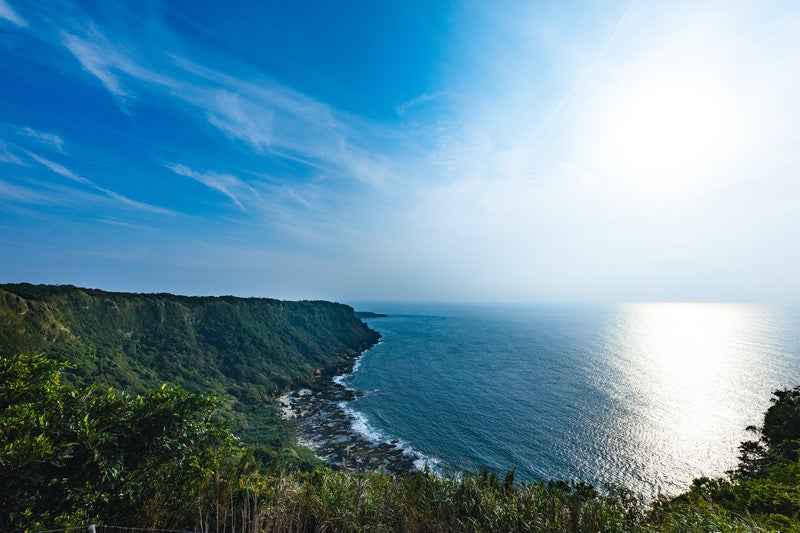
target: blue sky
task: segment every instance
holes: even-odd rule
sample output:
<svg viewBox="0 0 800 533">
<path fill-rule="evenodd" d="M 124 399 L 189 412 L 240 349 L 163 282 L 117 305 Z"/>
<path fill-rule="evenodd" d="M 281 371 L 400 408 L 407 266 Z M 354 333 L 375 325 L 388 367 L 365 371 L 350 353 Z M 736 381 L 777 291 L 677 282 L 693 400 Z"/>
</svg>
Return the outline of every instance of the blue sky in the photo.
<svg viewBox="0 0 800 533">
<path fill-rule="evenodd" d="M 800 4 L 793 2 L 520 1 L 288 2 L 241 1 L 33 2 L 0 1 L 0 282 L 68 283 L 114 290 L 349 300 L 512 301 L 621 301 L 642 300 L 799 302 L 800 293 L 800 32 Z"/>
</svg>

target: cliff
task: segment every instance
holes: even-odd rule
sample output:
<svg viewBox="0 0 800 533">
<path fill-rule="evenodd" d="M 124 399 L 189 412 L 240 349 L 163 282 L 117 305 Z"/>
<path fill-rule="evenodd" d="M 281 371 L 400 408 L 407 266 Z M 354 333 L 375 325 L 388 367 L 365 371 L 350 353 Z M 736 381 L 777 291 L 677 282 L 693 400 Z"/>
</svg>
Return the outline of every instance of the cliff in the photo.
<svg viewBox="0 0 800 533">
<path fill-rule="evenodd" d="M 347 369 L 357 354 L 377 342 L 379 335 L 356 317 L 352 308 L 341 304 L 319 301 L 288 302 L 262 298 L 214 297 L 191 297 L 168 294 L 141 294 L 119 293 L 65 286 L 0 284 L 0 355 L 23 353 L 42 353 L 71 364 L 70 378 L 80 385 L 98 383 L 136 393 L 168 383 L 185 387 L 190 391 L 223 395 L 230 398 L 226 408 L 234 419 L 234 428 L 248 443 L 275 448 L 286 444 L 286 433 L 280 426 L 273 399 L 279 393 L 290 388 L 310 384 L 321 375 L 331 375 Z"/>
</svg>

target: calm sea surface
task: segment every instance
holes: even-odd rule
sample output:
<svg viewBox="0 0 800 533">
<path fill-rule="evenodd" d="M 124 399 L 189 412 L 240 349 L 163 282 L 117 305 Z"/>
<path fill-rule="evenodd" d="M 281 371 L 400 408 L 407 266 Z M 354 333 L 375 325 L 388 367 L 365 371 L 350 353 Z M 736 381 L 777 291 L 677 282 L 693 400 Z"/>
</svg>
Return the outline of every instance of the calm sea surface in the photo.
<svg viewBox="0 0 800 533">
<path fill-rule="evenodd" d="M 353 416 L 353 430 L 377 441 L 399 441 L 404 448 L 430 460 L 435 467 L 456 470 L 486 467 L 503 472 L 515 467 L 518 479 L 577 479 L 600 485 L 607 482 L 625 485 L 645 497 L 683 491 L 695 476 L 717 476 L 736 465 L 738 443 L 749 438 L 745 426 L 759 424 L 774 389 L 800 384 L 800 311 L 793 309 L 753 305 L 711 304 L 630 304 L 601 307 L 456 306 L 359 303 L 357 309 L 388 313 L 389 317 L 366 320 L 383 335 L 382 342 L 364 354 L 354 372 L 339 379 L 343 384 L 364 394 L 344 406 Z"/>
</svg>

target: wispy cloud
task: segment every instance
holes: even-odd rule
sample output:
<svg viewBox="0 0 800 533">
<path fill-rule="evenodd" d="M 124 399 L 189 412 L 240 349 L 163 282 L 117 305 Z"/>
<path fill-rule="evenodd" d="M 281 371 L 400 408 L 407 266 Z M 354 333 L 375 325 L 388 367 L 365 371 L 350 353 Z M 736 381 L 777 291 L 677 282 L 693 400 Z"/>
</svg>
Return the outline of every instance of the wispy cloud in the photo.
<svg viewBox="0 0 800 533">
<path fill-rule="evenodd" d="M 64 144 L 64 140 L 59 136 L 55 134 L 38 130 L 27 126 L 19 126 L 11 124 L 0 124 L 0 162 L 9 163 L 19 165 L 25 165 L 25 162 L 18 155 L 27 151 L 20 145 L 29 145 L 32 140 L 38 147 L 45 147 L 49 149 L 65 155 Z"/>
<path fill-rule="evenodd" d="M 21 136 L 32 140 L 40 144 L 53 149 L 61 153 L 65 153 L 64 146 L 64 140 L 59 136 L 55 134 L 41 131 L 25 126 L 27 127 L 13 127 L 16 133 Z"/>
<path fill-rule="evenodd" d="M 311 168 L 337 178 L 356 180 L 371 186 L 380 186 L 390 173 L 391 161 L 372 147 L 378 142 L 390 147 L 394 144 L 384 131 L 333 109 L 328 105 L 257 73 L 235 65 L 226 70 L 217 69 L 192 61 L 185 56 L 164 50 L 159 54 L 148 54 L 137 48 L 144 45 L 116 40 L 89 21 L 82 26 L 59 31 L 62 45 L 78 60 L 85 71 L 97 78 L 126 113 L 140 95 L 157 93 L 166 94 L 186 104 L 220 132 L 233 141 L 243 143 L 261 157 L 282 157 L 308 163 Z"/>
<path fill-rule="evenodd" d="M 60 164 L 40 156 L 27 150 L 24 150 L 25 154 L 32 159 L 53 172 L 61 176 L 76 182 L 87 185 L 94 185 L 91 181 L 75 173 L 66 167 Z"/>
<path fill-rule="evenodd" d="M 157 214 L 174 216 L 178 214 L 175 211 L 161 207 L 137 201 L 102 187 L 95 185 L 95 189 L 101 192 L 107 196 L 117 201 L 137 210 Z"/>
<path fill-rule="evenodd" d="M 390 161 L 378 151 L 370 149 L 371 144 L 387 137 L 387 133 L 344 114 L 317 100 L 274 81 L 262 79 L 244 79 L 173 56 L 174 64 L 182 70 L 182 87 L 174 94 L 192 105 L 205 116 L 209 123 L 233 140 L 244 142 L 259 153 L 287 158 L 336 175 L 374 186 L 382 184 L 389 173 Z"/>
<path fill-rule="evenodd" d="M 24 202 L 25 203 L 51 203 L 53 198 L 40 192 L 26 187 L 22 187 L 2 180 L 0 180 L 0 199 Z"/>
<path fill-rule="evenodd" d="M 237 177 L 230 174 L 223 174 L 209 171 L 203 172 L 196 171 L 184 165 L 179 164 L 169 163 L 164 166 L 176 174 L 181 176 L 188 177 L 201 183 L 206 186 L 223 194 L 233 201 L 242 211 L 247 211 L 240 198 L 243 194 L 250 196 L 257 195 L 256 191 Z"/>
<path fill-rule="evenodd" d="M 232 139 L 244 141 L 257 150 L 267 150 L 273 146 L 275 137 L 273 133 L 275 117 L 275 111 L 271 106 L 255 105 L 249 100 L 228 90 L 223 89 L 214 91 L 206 99 L 194 101 L 198 106 L 205 110 L 209 123 L 216 127 Z"/>
<path fill-rule="evenodd" d="M 162 232 L 167 228 L 162 228 L 140 224 L 138 224 L 110 218 L 104 218 L 97 221 L 101 223 L 112 226 L 116 226 L 130 229 L 138 231 L 142 231 L 150 233 L 158 232 Z"/>
<path fill-rule="evenodd" d="M 0 162 L 13 164 L 18 165 L 24 165 L 23 161 L 17 156 L 9 150 L 5 142 L 0 141 Z"/>
<path fill-rule="evenodd" d="M 134 95 L 124 88 L 114 71 L 124 71 L 124 67 L 130 64 L 119 52 L 112 48 L 108 42 L 97 31 L 90 31 L 87 36 L 83 38 L 64 32 L 62 34 L 64 45 L 78 60 L 85 70 L 96 77 L 114 97 L 123 101 Z"/>
<path fill-rule="evenodd" d="M 444 91 L 439 91 L 431 94 L 425 93 L 401 104 L 396 107 L 396 111 L 399 116 L 405 116 L 409 110 L 413 108 L 439 99 L 447 95 L 448 93 Z"/>
<path fill-rule="evenodd" d="M 176 215 L 177 213 L 168 209 L 137 201 L 98 185 L 92 181 L 78 174 L 61 164 L 50 160 L 28 150 L 23 151 L 30 158 L 54 173 L 80 184 L 88 186 L 108 197 L 121 203 L 137 210 L 158 214 L 167 215 Z"/>
<path fill-rule="evenodd" d="M 66 166 L 32 151 L 14 144 L 10 144 L 16 153 L 9 150 L 5 142 L 0 141 L 0 162 L 8 163 L 23 166 L 30 166 L 16 154 L 22 155 L 52 172 L 71 181 L 87 186 L 107 197 L 137 210 L 152 213 L 166 215 L 176 215 L 176 212 L 165 208 L 137 201 L 99 185 L 91 180 L 77 173 Z M 17 139 L 22 138 L 32 140 L 40 145 L 66 155 L 63 138 L 57 134 L 39 131 L 30 127 L 23 127 L 6 125 L 3 129 L 12 133 Z M 52 199 L 35 191 L 5 183 L 2 193 L 2 198 L 41 203 L 46 201 L 51 203 Z"/>
<path fill-rule="evenodd" d="M 558 116 L 587 80 L 603 61 L 622 35 L 630 28 L 642 13 L 644 6 L 641 0 L 632 0 L 628 7 L 619 19 L 611 33 L 602 46 L 589 63 L 581 72 L 571 87 L 553 109 L 536 131 L 535 134 L 539 134 L 548 129 Z"/>
<path fill-rule="evenodd" d="M 27 21 L 15 12 L 8 3 L 4 0 L 0 0 L 0 18 L 7 20 L 18 26 L 22 27 L 26 27 L 29 25 Z"/>
<path fill-rule="evenodd" d="M 77 29 L 73 32 L 60 30 L 61 42 L 67 49 L 80 63 L 84 70 L 96 77 L 126 111 L 128 103 L 136 97 L 136 92 L 123 82 L 123 77 L 127 76 L 133 79 L 169 87 L 174 86 L 171 81 L 144 67 L 135 58 L 134 53 L 118 43 L 113 43 L 90 22 L 86 29 Z"/>
</svg>

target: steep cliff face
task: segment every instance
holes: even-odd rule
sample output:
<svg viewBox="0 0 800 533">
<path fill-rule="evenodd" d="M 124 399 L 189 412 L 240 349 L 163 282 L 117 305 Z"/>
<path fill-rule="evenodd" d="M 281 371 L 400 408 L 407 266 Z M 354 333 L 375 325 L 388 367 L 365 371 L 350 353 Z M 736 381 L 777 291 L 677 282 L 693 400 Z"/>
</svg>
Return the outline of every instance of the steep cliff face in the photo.
<svg viewBox="0 0 800 533">
<path fill-rule="evenodd" d="M 190 297 L 167 294 L 140 294 L 116 293 L 65 286 L 10 284 L 0 286 L 0 354 L 43 353 L 71 363 L 73 377 L 79 384 L 100 383 L 137 393 L 165 382 L 181 385 L 192 391 L 225 395 L 231 398 L 230 412 L 236 419 L 236 427 L 245 438 L 255 443 L 278 445 L 274 440 L 286 437 L 274 429 L 277 424 L 272 398 L 288 388 L 309 384 L 321 375 L 341 372 L 352 363 L 353 357 L 376 342 L 380 336 L 356 317 L 352 308 L 341 304 L 319 301 L 287 302 L 262 298 L 212 297 Z"/>
</svg>

